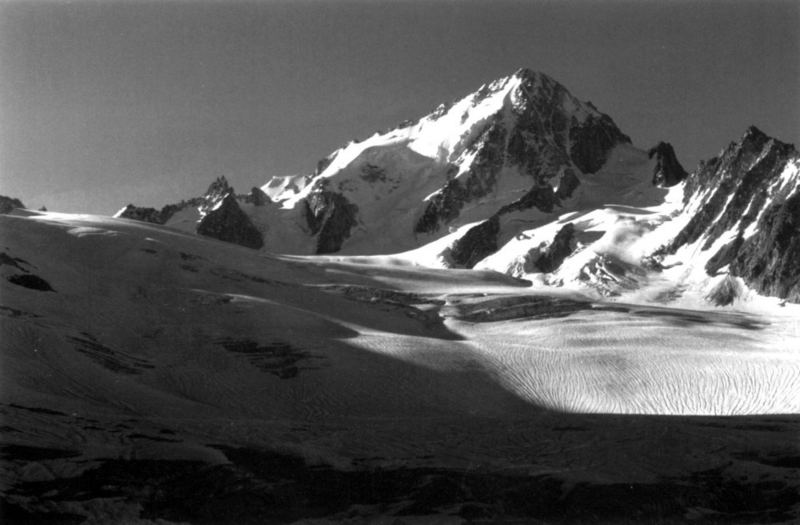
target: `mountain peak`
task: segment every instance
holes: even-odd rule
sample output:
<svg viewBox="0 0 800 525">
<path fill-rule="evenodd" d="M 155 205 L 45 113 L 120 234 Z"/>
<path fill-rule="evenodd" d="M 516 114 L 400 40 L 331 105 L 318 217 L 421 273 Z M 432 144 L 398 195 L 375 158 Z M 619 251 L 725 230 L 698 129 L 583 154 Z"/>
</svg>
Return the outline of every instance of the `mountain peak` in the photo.
<svg viewBox="0 0 800 525">
<path fill-rule="evenodd" d="M 551 82 L 555 82 L 552 78 L 541 72 L 536 71 L 526 67 L 522 67 L 515 71 L 512 77 L 522 80 L 536 80 L 543 79 Z"/>
<path fill-rule="evenodd" d="M 521 92 L 528 96 L 538 93 L 550 93 L 554 92 L 563 93 L 568 93 L 567 89 L 557 81 L 544 73 L 527 68 L 520 68 L 509 78 L 517 80 L 521 88 Z"/>
<path fill-rule="evenodd" d="M 784 142 L 768 135 L 754 125 L 750 125 L 747 129 L 738 143 L 732 143 L 736 150 L 743 149 L 750 151 L 760 151 L 765 148 L 774 149 L 776 153 L 782 156 L 790 155 L 797 152 L 793 144 Z"/>
<path fill-rule="evenodd" d="M 223 174 L 214 180 L 209 186 L 206 192 L 207 195 L 221 195 L 225 193 L 233 192 L 233 189 Z"/>
<path fill-rule="evenodd" d="M 648 151 L 648 155 L 651 159 L 655 157 L 656 161 L 653 177 L 653 183 L 661 186 L 670 187 L 684 180 L 688 174 L 678 160 L 674 150 L 671 144 L 667 142 L 662 141 Z"/>
<path fill-rule="evenodd" d="M 743 140 L 753 139 L 766 140 L 770 138 L 762 131 L 754 125 L 750 125 L 745 132 L 742 139 Z"/>
<path fill-rule="evenodd" d="M 740 147 L 745 147 L 748 149 L 759 150 L 764 147 L 764 145 L 772 139 L 771 137 L 766 134 L 754 125 L 750 125 L 742 136 L 738 143 L 734 143 L 735 146 Z"/>
<path fill-rule="evenodd" d="M 568 93 L 566 88 L 550 77 L 543 73 L 535 71 L 529 68 L 520 68 L 510 75 L 498 78 L 483 85 L 471 95 L 472 105 L 477 105 L 499 93 L 516 92 L 518 97 L 525 100 L 535 98 L 551 98 L 553 93 Z M 451 105 L 442 108 L 442 112 L 450 109 Z"/>
</svg>

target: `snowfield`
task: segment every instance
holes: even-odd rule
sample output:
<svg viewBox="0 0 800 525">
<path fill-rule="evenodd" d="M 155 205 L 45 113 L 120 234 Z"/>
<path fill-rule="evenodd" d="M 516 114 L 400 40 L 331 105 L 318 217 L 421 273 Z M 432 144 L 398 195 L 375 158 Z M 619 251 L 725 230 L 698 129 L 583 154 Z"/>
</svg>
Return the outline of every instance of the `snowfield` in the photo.
<svg viewBox="0 0 800 525">
<path fill-rule="evenodd" d="M 567 287 L 546 292 L 528 282 L 490 271 L 430 269 L 412 265 L 402 257 L 292 257 L 267 254 L 146 223 L 95 216 L 20 211 L 1 217 L 2 441 L 5 458 L 0 473 L 6 514 L 19 520 L 76 516 L 96 523 L 160 519 L 177 522 L 280 522 L 323 517 L 357 522 L 381 516 L 439 517 L 446 522 L 481 516 L 500 519 L 524 516 L 553 521 L 698 520 L 790 521 L 797 516 L 800 392 L 800 306 L 762 299 L 711 309 L 688 293 L 680 308 L 666 307 L 633 294 L 610 301 Z"/>
</svg>

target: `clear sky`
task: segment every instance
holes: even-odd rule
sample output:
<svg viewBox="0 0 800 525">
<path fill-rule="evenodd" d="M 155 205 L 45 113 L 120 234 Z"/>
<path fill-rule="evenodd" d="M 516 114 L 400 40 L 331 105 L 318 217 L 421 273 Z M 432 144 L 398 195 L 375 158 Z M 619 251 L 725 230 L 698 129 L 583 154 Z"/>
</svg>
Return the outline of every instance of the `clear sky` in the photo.
<svg viewBox="0 0 800 525">
<path fill-rule="evenodd" d="M 433 1 L 292 2 L 84 1 L 33 2 L 0 0 L 0 193 L 21 198 L 28 207 L 110 214 L 129 202 L 155 206 L 201 194 L 214 177 L 224 173 L 241 193 L 275 175 L 313 171 L 316 161 L 348 141 L 426 114 L 440 103 L 469 93 L 484 83 L 524 66 L 550 74 L 580 99 L 592 101 L 642 148 L 663 140 L 672 142 L 687 170 L 716 153 L 752 124 L 783 140 L 800 143 L 800 1 Z"/>
</svg>

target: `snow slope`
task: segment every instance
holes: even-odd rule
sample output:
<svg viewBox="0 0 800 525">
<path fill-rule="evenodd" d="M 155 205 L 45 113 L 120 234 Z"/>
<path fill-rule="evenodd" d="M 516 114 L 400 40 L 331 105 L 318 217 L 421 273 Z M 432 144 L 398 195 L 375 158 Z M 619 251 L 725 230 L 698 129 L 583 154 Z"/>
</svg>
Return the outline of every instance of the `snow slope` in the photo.
<svg viewBox="0 0 800 525">
<path fill-rule="evenodd" d="M 630 142 L 607 117 L 588 104 L 578 101 L 562 86 L 544 74 L 522 70 L 483 86 L 477 91 L 414 122 L 407 122 L 385 133 L 376 133 L 362 142 L 352 142 L 324 159 L 317 174 L 300 191 L 292 190 L 274 196 L 284 208 L 295 210 L 315 201 L 315 196 L 335 194 L 340 198 L 339 209 L 345 204 L 353 209 L 341 221 L 336 208 L 327 202 L 314 214 L 330 222 L 336 217 L 336 232 L 311 232 L 320 236 L 333 235 L 336 240 L 329 246 L 317 245 L 317 253 L 334 251 L 346 254 L 379 254 L 394 253 L 417 247 L 465 224 L 483 219 L 521 198 L 534 187 L 574 172 L 593 171 L 604 163 L 606 151 L 618 143 Z M 277 239 L 271 251 L 288 252 Z M 280 186 L 283 180 L 273 180 L 264 187 Z"/>
</svg>

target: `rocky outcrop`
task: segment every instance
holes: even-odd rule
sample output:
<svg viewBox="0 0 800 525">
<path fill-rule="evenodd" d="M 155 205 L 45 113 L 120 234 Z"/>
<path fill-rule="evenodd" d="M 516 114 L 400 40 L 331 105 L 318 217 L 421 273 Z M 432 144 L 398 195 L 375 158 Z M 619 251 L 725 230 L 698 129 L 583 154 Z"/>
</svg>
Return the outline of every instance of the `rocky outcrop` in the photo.
<svg viewBox="0 0 800 525">
<path fill-rule="evenodd" d="M 664 142 L 660 142 L 648 151 L 648 155 L 651 159 L 655 157 L 656 162 L 653 173 L 653 184 L 664 187 L 671 187 L 685 180 L 688 174 L 678 160 L 671 144 Z"/>
<path fill-rule="evenodd" d="M 434 233 L 443 225 L 457 218 L 465 203 L 485 193 L 475 176 L 467 177 L 466 183 L 462 183 L 460 179 L 450 179 L 443 188 L 434 194 L 428 201 L 421 216 L 417 221 L 414 228 L 414 233 Z"/>
<path fill-rule="evenodd" d="M 720 156 L 701 164 L 700 169 L 686 180 L 684 201 L 688 204 L 699 196 L 703 199 L 694 209 L 687 209 L 692 217 L 671 243 L 668 251 L 674 252 L 683 245 L 702 241 L 702 250 L 710 250 L 723 235 L 732 235 L 733 239 L 717 250 L 706 265 L 707 274 L 713 275 L 726 270 L 733 276 L 741 277 L 747 285 L 764 294 L 800 302 L 800 187 L 798 171 L 800 156 L 793 146 L 769 137 L 755 127 L 750 127 L 739 142 L 730 144 Z"/>
<path fill-rule="evenodd" d="M 707 262 L 705 268 L 706 273 L 711 276 L 715 276 L 724 268 L 729 266 L 737 256 L 744 241 L 742 234 L 740 232 L 734 240 L 728 243 L 718 250 Z"/>
<path fill-rule="evenodd" d="M 574 250 L 574 246 L 573 239 L 575 231 L 573 223 L 567 223 L 556 234 L 552 242 L 534 263 L 538 271 L 545 273 L 549 273 L 555 271 Z"/>
<path fill-rule="evenodd" d="M 263 246 L 263 239 L 261 234 L 248 217 L 241 209 L 238 204 L 231 188 L 230 192 L 225 195 L 215 208 L 207 210 L 197 227 L 197 233 L 223 241 L 237 244 L 257 250 Z"/>
<path fill-rule="evenodd" d="M 739 142 L 730 144 L 721 156 L 702 164 L 697 172 L 687 179 L 684 194 L 684 202 L 688 203 L 693 196 L 703 194 L 704 198 L 688 223 L 675 238 L 670 247 L 672 252 L 684 244 L 692 244 L 705 235 L 704 249 L 710 248 L 720 235 L 736 225 L 741 232 L 755 220 L 758 212 L 763 209 L 768 193 L 769 186 L 779 177 L 789 159 L 796 154 L 793 146 L 770 138 L 754 127 L 750 127 Z"/>
<path fill-rule="evenodd" d="M 568 199 L 580 185 L 580 181 L 577 177 L 572 169 L 567 168 L 562 175 L 557 188 L 556 195 L 559 201 Z"/>
<path fill-rule="evenodd" d="M 0 195 L 0 214 L 8 214 L 13 210 L 17 208 L 25 208 L 24 204 L 18 199 Z"/>
<path fill-rule="evenodd" d="M 449 255 L 450 263 L 457 267 L 472 268 L 481 260 L 495 252 L 499 248 L 500 224 L 501 218 L 508 214 L 534 208 L 550 213 L 559 201 L 557 194 L 549 184 L 543 183 L 534 187 L 519 199 L 503 207 L 489 219 L 468 230 L 466 234 L 455 242 L 450 251 Z"/>
<path fill-rule="evenodd" d="M 262 206 L 272 201 L 264 191 L 257 187 L 252 187 L 250 193 L 246 198 L 246 202 L 250 203 L 256 206 Z"/>
<path fill-rule="evenodd" d="M 161 211 L 154 208 L 144 207 L 139 207 L 129 203 L 127 206 L 115 214 L 114 217 L 119 218 L 128 219 L 157 224 L 163 224 L 167 221 L 162 216 Z"/>
<path fill-rule="evenodd" d="M 316 254 L 323 254 L 332 253 L 340 250 L 343 243 L 350 235 L 351 230 L 357 223 L 358 208 L 339 193 L 327 190 L 325 180 L 318 182 L 318 186 L 303 202 L 306 221 L 312 235 L 317 235 Z"/>
<path fill-rule="evenodd" d="M 252 222 L 249 217 L 241 208 L 233 187 L 229 183 L 224 175 L 212 182 L 203 196 L 164 206 L 161 210 L 145 207 L 140 207 L 130 204 L 118 212 L 115 217 L 135 220 L 157 224 L 166 224 L 177 213 L 188 208 L 196 208 L 201 216 L 195 228 L 198 234 L 256 249 L 263 247 L 263 238 L 261 233 Z M 240 197 L 244 201 L 259 206 L 271 201 L 260 188 L 253 188 L 250 194 Z"/>
<path fill-rule="evenodd" d="M 474 267 L 476 263 L 498 250 L 497 240 L 497 236 L 500 230 L 499 225 L 499 216 L 495 215 L 488 220 L 468 230 L 467 233 L 455 242 L 450 251 L 450 259 L 452 264 L 457 267 L 470 268 Z"/>
<path fill-rule="evenodd" d="M 729 275 L 724 277 L 721 281 L 712 288 L 705 298 L 708 302 L 717 306 L 727 306 L 731 304 L 742 295 L 743 291 L 742 287 L 736 279 Z"/>
</svg>

